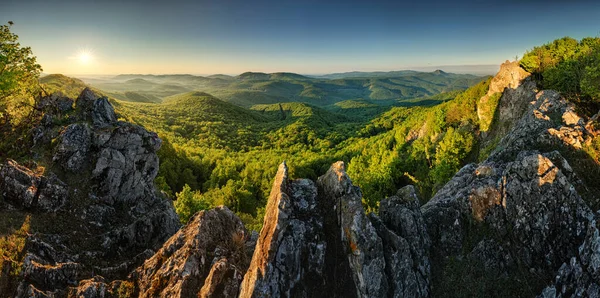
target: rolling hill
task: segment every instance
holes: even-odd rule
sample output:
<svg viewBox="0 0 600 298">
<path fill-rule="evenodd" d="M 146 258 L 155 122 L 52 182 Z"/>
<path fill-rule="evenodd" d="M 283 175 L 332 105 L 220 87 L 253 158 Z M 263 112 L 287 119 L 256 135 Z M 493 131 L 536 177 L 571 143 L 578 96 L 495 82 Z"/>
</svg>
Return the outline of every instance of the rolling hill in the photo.
<svg viewBox="0 0 600 298">
<path fill-rule="evenodd" d="M 88 84 L 104 91 L 116 98 L 128 101 L 157 102 L 157 99 L 163 99 L 172 95 L 193 91 L 199 91 L 211 94 L 225 101 L 244 107 L 251 107 L 257 104 L 269 104 L 283 102 L 303 102 L 318 106 L 329 106 L 341 101 L 359 99 L 371 100 L 379 105 L 392 105 L 410 99 L 435 95 L 439 93 L 465 89 L 482 80 L 479 76 L 447 73 L 439 70 L 432 72 L 402 71 L 365 73 L 359 72 L 312 77 L 291 73 L 273 73 L 247 72 L 234 77 L 223 75 L 204 76 L 184 75 L 143 75 L 129 74 L 101 80 L 85 79 Z M 135 92 L 135 94 L 125 94 L 125 92 Z"/>
</svg>

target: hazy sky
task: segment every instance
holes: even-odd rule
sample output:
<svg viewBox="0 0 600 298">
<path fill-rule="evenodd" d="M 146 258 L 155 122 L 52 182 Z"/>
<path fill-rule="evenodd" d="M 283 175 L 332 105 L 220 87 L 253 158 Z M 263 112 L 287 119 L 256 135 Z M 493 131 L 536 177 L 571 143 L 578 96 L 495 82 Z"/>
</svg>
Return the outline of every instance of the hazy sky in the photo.
<svg viewBox="0 0 600 298">
<path fill-rule="evenodd" d="M 285 71 L 312 74 L 358 70 L 391 70 L 442 65 L 496 64 L 523 54 L 527 49 L 563 36 L 582 37 L 600 35 L 600 1 L 575 0 L 567 1 L 548 0 L 458 1 L 317 1 L 215 0 L 112 1 L 66 0 L 54 1 L 0 0 L 0 22 L 14 21 L 13 31 L 18 34 L 22 45 L 31 46 L 46 73 L 84 74 L 149 73 L 236 74 L 246 71 Z"/>
</svg>

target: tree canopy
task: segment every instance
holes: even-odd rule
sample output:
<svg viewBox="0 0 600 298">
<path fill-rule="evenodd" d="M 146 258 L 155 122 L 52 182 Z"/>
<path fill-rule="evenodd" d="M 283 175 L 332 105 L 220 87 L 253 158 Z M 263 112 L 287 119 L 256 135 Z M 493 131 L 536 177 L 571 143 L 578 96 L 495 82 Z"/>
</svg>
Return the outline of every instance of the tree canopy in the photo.
<svg viewBox="0 0 600 298">
<path fill-rule="evenodd" d="M 0 117 L 5 123 L 9 121 L 18 121 L 20 116 L 24 115 L 31 107 L 32 97 L 35 92 L 38 85 L 38 79 L 42 70 L 41 66 L 37 63 L 30 47 L 22 47 L 18 41 L 18 36 L 11 32 L 12 22 L 11 21 L 8 25 L 0 25 Z"/>
</svg>

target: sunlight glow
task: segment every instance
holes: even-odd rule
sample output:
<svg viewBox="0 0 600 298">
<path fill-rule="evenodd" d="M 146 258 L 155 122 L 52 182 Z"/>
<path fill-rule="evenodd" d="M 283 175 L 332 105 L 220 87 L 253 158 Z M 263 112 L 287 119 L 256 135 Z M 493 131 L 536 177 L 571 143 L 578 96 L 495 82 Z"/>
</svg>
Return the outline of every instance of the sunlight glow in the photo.
<svg viewBox="0 0 600 298">
<path fill-rule="evenodd" d="M 82 50 L 78 53 L 77 57 L 80 63 L 84 64 L 88 64 L 93 60 L 93 56 L 90 50 Z"/>
</svg>

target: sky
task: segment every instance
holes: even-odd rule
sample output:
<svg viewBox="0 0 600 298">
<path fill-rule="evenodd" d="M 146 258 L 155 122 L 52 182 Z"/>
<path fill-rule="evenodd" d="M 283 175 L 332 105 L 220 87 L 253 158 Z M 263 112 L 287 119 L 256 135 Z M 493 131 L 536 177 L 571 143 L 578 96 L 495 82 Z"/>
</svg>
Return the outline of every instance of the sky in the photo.
<svg viewBox="0 0 600 298">
<path fill-rule="evenodd" d="M 31 47 L 45 73 L 86 74 L 150 73 L 157 74 L 185 73 L 196 74 L 237 74 L 248 71 L 275 72 L 283 71 L 307 74 L 318 74 L 352 71 L 382 71 L 450 66 L 496 65 L 522 55 L 526 50 L 564 36 L 570 36 L 578 39 L 588 36 L 600 36 L 600 1 L 594 0 L 498 0 L 442 1 L 438 0 L 396 1 L 373 0 L 369 1 L 272 0 L 168 0 L 158 1 L 64 0 L 54 1 L 0 0 L 0 23 L 15 22 L 11 30 L 18 35 L 22 45 Z"/>
</svg>

